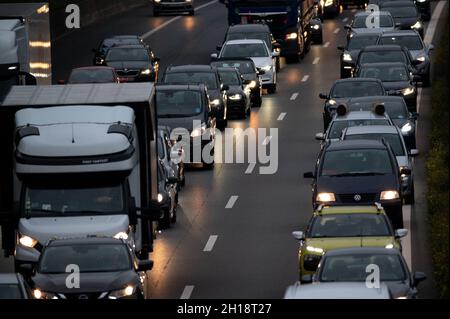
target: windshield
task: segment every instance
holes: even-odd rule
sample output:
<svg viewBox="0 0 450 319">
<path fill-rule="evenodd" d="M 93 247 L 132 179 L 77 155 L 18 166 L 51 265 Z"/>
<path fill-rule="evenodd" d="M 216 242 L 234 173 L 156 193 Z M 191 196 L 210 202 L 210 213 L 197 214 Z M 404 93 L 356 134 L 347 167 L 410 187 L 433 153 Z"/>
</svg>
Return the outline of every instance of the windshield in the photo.
<svg viewBox="0 0 450 319">
<path fill-rule="evenodd" d="M 350 255 L 330 256 L 325 259 L 320 272 L 320 282 L 365 282 L 369 274 L 366 270 L 368 265 L 378 265 L 380 272 L 380 281 L 402 281 L 407 280 L 407 275 L 401 259 L 398 255 L 387 255 L 378 254 L 374 255 L 370 254 L 358 254 L 354 255 Z"/>
<path fill-rule="evenodd" d="M 352 25 L 353 28 L 369 28 L 368 24 L 366 22 L 367 18 L 369 18 L 369 21 L 373 21 L 376 17 L 366 16 L 357 16 L 354 21 Z M 394 22 L 391 16 L 387 15 L 383 14 L 385 15 L 378 15 L 379 17 L 379 21 L 380 25 L 379 27 L 383 28 L 394 27 Z"/>
<path fill-rule="evenodd" d="M 39 273 L 46 274 L 61 274 L 66 273 L 66 266 L 73 264 L 78 266 L 81 273 L 98 272 L 113 272 L 126 271 L 131 269 L 131 262 L 129 254 L 127 250 L 127 246 L 123 244 L 76 244 L 64 246 L 51 246 L 45 249 L 42 255 L 39 265 Z"/>
<path fill-rule="evenodd" d="M 371 134 L 357 134 L 347 135 L 345 136 L 345 140 L 358 140 L 363 139 L 374 140 L 378 140 L 385 139 L 390 145 L 394 152 L 395 156 L 406 156 L 406 153 L 403 147 L 403 144 L 401 138 L 398 134 L 390 134 L 375 133 Z"/>
<path fill-rule="evenodd" d="M 158 117 L 191 117 L 200 114 L 203 110 L 201 94 L 195 91 L 183 90 L 176 91 L 172 90 L 165 91 L 158 91 L 156 95 L 156 99 L 157 111 Z"/>
<path fill-rule="evenodd" d="M 64 185 L 50 185 L 46 187 L 30 184 L 25 187 L 24 205 L 25 217 L 52 217 L 75 216 L 87 216 L 92 215 L 92 213 L 105 215 L 122 214 L 126 211 L 126 205 L 124 193 L 124 187 L 122 183 L 111 183 L 107 185 L 100 185 L 96 186 L 94 182 L 89 185 Z"/>
<path fill-rule="evenodd" d="M 371 35 L 369 36 L 355 36 L 351 38 L 350 38 L 347 49 L 350 50 L 360 50 L 364 47 L 370 45 L 375 45 L 377 41 L 379 36 L 377 35 Z"/>
<path fill-rule="evenodd" d="M 412 6 L 398 7 L 382 7 L 383 11 L 387 11 L 390 12 L 393 18 L 405 18 L 416 17 L 418 16 L 416 8 L 413 4 Z"/>
<path fill-rule="evenodd" d="M 379 79 L 384 82 L 409 81 L 409 73 L 404 66 L 388 66 L 390 65 L 382 66 L 372 66 L 362 66 L 359 73 L 359 77 L 371 78 L 375 78 Z"/>
<path fill-rule="evenodd" d="M 336 98 L 343 98 L 358 97 L 371 96 L 384 95 L 384 90 L 381 84 L 376 82 L 366 82 L 362 81 L 358 82 L 353 81 L 349 82 L 342 82 L 336 83 L 331 92 L 331 97 Z"/>
<path fill-rule="evenodd" d="M 165 75 L 164 79 L 164 83 L 190 84 L 204 84 L 209 89 L 217 89 L 218 87 L 215 73 L 211 72 L 188 72 L 184 73 L 180 72 L 170 72 Z"/>
<path fill-rule="evenodd" d="M 212 62 L 211 65 L 217 67 L 231 68 L 235 68 L 238 69 L 241 74 L 245 74 L 256 73 L 256 70 L 252 62 L 240 61 L 236 62 L 232 61 L 221 61 L 219 62 Z"/>
<path fill-rule="evenodd" d="M 392 174 L 393 170 L 388 152 L 386 150 L 376 149 L 362 149 L 358 150 L 347 150 L 329 151 L 325 153 L 320 176 L 336 176 L 372 174 Z"/>
<path fill-rule="evenodd" d="M 390 236 L 392 235 L 386 220 L 384 216 L 380 214 L 367 214 L 346 214 L 322 215 L 315 217 L 310 232 L 310 237 L 314 238 L 337 237 L 375 236 Z"/>
<path fill-rule="evenodd" d="M 371 63 L 376 63 L 381 62 L 379 63 L 388 62 L 398 62 L 407 63 L 407 61 L 405 55 L 402 51 L 365 51 L 367 52 L 362 52 L 360 55 L 360 64 Z"/>
<path fill-rule="evenodd" d="M 271 47 L 270 35 L 266 33 L 252 32 L 234 32 L 232 33 L 228 33 L 227 36 L 226 41 L 232 40 L 251 39 L 255 39 L 264 41 L 268 47 Z"/>
<path fill-rule="evenodd" d="M 149 57 L 147 50 L 139 48 L 111 48 L 108 52 L 106 57 L 106 61 L 110 62 L 121 61 L 140 61 L 147 62 L 150 60 Z"/>
<path fill-rule="evenodd" d="M 383 102 L 386 112 L 391 119 L 407 119 L 409 116 L 407 106 L 403 102 L 391 101 Z M 354 102 L 349 105 L 349 111 L 373 111 L 374 101 L 368 102 Z"/>
<path fill-rule="evenodd" d="M 240 57 L 269 57 L 269 53 L 264 43 L 251 43 L 249 44 L 229 44 L 225 45 L 221 53 L 221 58 Z"/>
<path fill-rule="evenodd" d="M 223 83 L 223 84 L 231 86 L 232 85 L 233 85 L 235 86 L 240 85 L 240 81 L 238 73 L 234 72 L 224 71 L 219 71 L 219 74 Z"/>
<path fill-rule="evenodd" d="M 141 44 L 140 40 L 136 37 L 137 38 L 133 38 L 129 37 L 131 38 L 119 38 L 105 39 L 105 40 L 100 47 L 100 51 L 105 54 L 107 50 L 113 46 L 133 45 L 137 45 Z"/>
<path fill-rule="evenodd" d="M 336 139 L 340 138 L 343 130 L 348 127 L 360 126 L 377 125 L 390 125 L 389 121 L 386 119 L 356 119 L 352 120 L 337 120 L 332 122 L 331 125 L 329 134 L 328 138 L 331 139 Z"/>
<path fill-rule="evenodd" d="M 16 284 L 0 284 L 0 300 L 9 299 L 22 299 L 23 297 L 21 293 L 21 291 L 18 285 Z"/>
<path fill-rule="evenodd" d="M 380 38 L 380 44 L 385 45 L 395 44 L 400 46 L 405 47 L 409 50 L 423 50 L 423 44 L 421 40 L 419 35 L 413 35 L 411 36 L 385 36 Z"/>
<path fill-rule="evenodd" d="M 91 69 L 89 70 L 73 70 L 71 74 L 68 82 L 73 84 L 80 83 L 111 83 L 115 81 L 112 69 Z"/>
</svg>

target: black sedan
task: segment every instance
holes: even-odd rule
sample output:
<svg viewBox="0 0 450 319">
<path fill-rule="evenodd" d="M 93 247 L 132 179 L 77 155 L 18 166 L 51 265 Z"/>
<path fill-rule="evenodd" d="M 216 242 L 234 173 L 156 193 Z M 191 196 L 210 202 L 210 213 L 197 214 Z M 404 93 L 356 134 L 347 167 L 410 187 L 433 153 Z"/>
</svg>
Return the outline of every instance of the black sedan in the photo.
<svg viewBox="0 0 450 319">
<path fill-rule="evenodd" d="M 116 70 L 120 82 L 157 82 L 159 70 L 159 58 L 153 57 L 150 51 L 143 45 L 128 45 L 124 46 L 116 46 L 109 49 L 106 55 L 104 65 L 112 67 Z"/>
<path fill-rule="evenodd" d="M 252 59 L 248 58 L 228 58 L 226 59 L 216 59 L 215 61 L 211 62 L 211 66 L 218 68 L 220 67 L 229 68 L 234 68 L 238 69 L 243 79 L 243 82 L 250 91 L 250 101 L 252 107 L 260 107 L 262 103 L 262 85 L 260 76 L 265 72 L 262 70 L 258 70 L 255 65 Z"/>
<path fill-rule="evenodd" d="M 346 102 L 349 98 L 358 97 L 384 95 L 386 94 L 385 90 L 381 81 L 373 78 L 349 78 L 336 81 L 328 94 L 323 93 L 319 94 L 319 98 L 326 100 L 324 105 L 323 114 L 324 131 L 326 131 L 339 104 Z"/>
<path fill-rule="evenodd" d="M 37 264 L 32 271 L 31 265 L 27 264 L 22 265 L 22 270 L 32 274 L 30 280 L 34 298 L 39 299 L 101 299 L 144 298 L 146 294 L 146 276 L 145 272 L 152 269 L 154 263 L 149 260 L 138 260 L 131 248 L 123 239 L 91 237 L 91 238 L 53 240 L 48 243 L 41 254 Z M 74 278 L 68 277 L 70 272 Z M 66 284 L 70 280 L 71 285 Z"/>
<path fill-rule="evenodd" d="M 414 2 L 407 0 L 403 1 L 392 1 L 384 2 L 380 4 L 380 10 L 390 12 L 395 22 L 397 27 L 402 30 L 408 30 L 412 29 L 418 32 L 423 39 L 424 35 L 424 27 L 422 22 L 421 17 Z"/>
<path fill-rule="evenodd" d="M 236 116 L 244 119 L 250 116 L 251 113 L 250 96 L 249 90 L 243 84 L 241 76 L 239 72 L 236 68 L 218 68 L 218 70 L 222 83 L 228 86 L 227 96 L 228 104 L 227 102 L 228 113 L 229 117 Z"/>
<path fill-rule="evenodd" d="M 395 155 L 387 142 L 370 140 L 349 140 L 329 143 L 322 148 L 316 165 L 315 172 L 308 172 L 304 174 L 304 178 L 313 178 L 312 189 L 312 203 L 315 208 L 322 204 L 333 205 L 370 205 L 376 202 L 380 202 L 391 220 L 394 228 L 403 228 L 402 204 L 403 200 L 401 178 L 401 174 L 409 175 L 411 171 L 407 169 L 399 170 Z"/>
<path fill-rule="evenodd" d="M 109 49 L 115 46 L 132 45 L 142 45 L 146 46 L 149 51 L 154 58 L 154 54 L 148 45 L 144 43 L 144 40 L 140 37 L 136 35 L 119 35 L 117 36 L 113 36 L 106 38 L 99 44 L 98 48 L 91 50 L 94 54 L 93 65 L 103 65 L 104 63 L 105 57 Z"/>
<path fill-rule="evenodd" d="M 315 275 L 311 278 L 310 276 L 304 278 L 306 281 L 318 283 L 335 282 L 365 282 L 366 284 L 376 284 L 376 279 L 369 281 L 371 275 L 379 274 L 379 282 L 387 285 L 394 299 L 413 299 L 418 298 L 418 292 L 417 288 L 420 282 L 426 280 L 426 275 L 421 272 L 410 273 L 408 266 L 400 251 L 394 248 L 356 247 L 354 248 L 348 248 L 331 250 L 325 253 L 320 262 Z M 368 285 L 367 289 L 373 288 Z"/>
<path fill-rule="evenodd" d="M 389 96 L 392 95 L 402 96 L 409 108 L 415 112 L 417 109 L 417 77 L 412 75 L 405 64 L 401 63 L 368 63 L 360 66 L 354 77 L 369 78 L 376 78 L 381 80 Z"/>
<path fill-rule="evenodd" d="M 342 51 L 340 58 L 341 72 L 341 78 L 346 78 L 351 77 L 351 72 L 361 49 L 369 45 L 375 45 L 377 42 L 381 32 L 368 32 L 366 33 L 357 33 L 350 37 L 348 41 L 346 46 L 338 46 L 338 50 Z"/>
<path fill-rule="evenodd" d="M 353 98 L 347 101 L 347 105 L 348 111 L 373 111 L 376 105 L 380 104 L 384 105 L 385 111 L 396 126 L 400 128 L 407 146 L 408 150 L 416 149 L 416 121 L 419 115 L 418 113 L 409 111 L 403 98 L 399 96 L 375 96 L 371 97 L 367 97 Z"/>
</svg>

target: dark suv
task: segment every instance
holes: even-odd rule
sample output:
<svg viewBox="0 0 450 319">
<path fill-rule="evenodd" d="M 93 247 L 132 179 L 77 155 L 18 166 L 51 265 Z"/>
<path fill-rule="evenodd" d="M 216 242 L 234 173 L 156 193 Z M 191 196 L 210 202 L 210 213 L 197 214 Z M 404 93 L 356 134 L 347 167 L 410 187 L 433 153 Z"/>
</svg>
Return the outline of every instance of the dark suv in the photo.
<svg viewBox="0 0 450 319">
<path fill-rule="evenodd" d="M 182 84 L 186 85 L 193 84 L 202 84 L 206 85 L 212 110 L 217 122 L 217 129 L 224 130 L 227 125 L 227 93 L 228 87 L 222 83 L 219 75 L 217 69 L 216 69 L 209 65 L 183 65 L 181 66 L 171 66 L 167 68 L 162 79 L 162 83 L 169 84 Z"/>
<path fill-rule="evenodd" d="M 346 140 L 329 143 L 321 150 L 314 173 L 308 172 L 304 174 L 304 178 L 313 178 L 312 186 L 313 190 L 312 202 L 315 208 L 322 204 L 331 205 L 370 205 L 376 202 L 381 203 L 396 229 L 403 228 L 401 174 L 408 175 L 412 172 L 408 169 L 399 169 L 394 153 L 386 141 L 368 140 Z"/>
</svg>

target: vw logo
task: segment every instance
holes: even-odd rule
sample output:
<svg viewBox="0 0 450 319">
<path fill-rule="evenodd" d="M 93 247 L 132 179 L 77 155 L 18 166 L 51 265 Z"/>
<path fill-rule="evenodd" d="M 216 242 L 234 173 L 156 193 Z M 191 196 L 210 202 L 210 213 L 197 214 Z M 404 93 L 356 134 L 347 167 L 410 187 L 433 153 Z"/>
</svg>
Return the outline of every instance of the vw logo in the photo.
<svg viewBox="0 0 450 319">
<path fill-rule="evenodd" d="M 83 295 L 79 295 L 78 299 L 89 299 L 88 295 L 82 294 Z"/>
<path fill-rule="evenodd" d="M 357 194 L 354 196 L 354 200 L 358 202 L 361 201 L 362 198 L 361 195 Z"/>
</svg>

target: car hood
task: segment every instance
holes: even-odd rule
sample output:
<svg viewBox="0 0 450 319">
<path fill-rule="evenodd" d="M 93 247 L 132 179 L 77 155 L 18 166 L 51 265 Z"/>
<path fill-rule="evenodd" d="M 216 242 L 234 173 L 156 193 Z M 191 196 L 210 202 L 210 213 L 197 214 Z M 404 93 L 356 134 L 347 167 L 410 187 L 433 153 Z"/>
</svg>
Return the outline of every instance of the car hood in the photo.
<svg viewBox="0 0 450 319">
<path fill-rule="evenodd" d="M 389 175 L 369 176 L 329 177 L 321 176 L 318 181 L 317 186 L 317 192 L 332 192 L 336 194 L 363 193 L 379 193 L 387 189 L 398 189 L 398 185 L 394 174 L 387 174 Z"/>
<path fill-rule="evenodd" d="M 38 273 L 32 278 L 35 287 L 43 291 L 53 293 L 73 293 L 78 294 L 94 292 L 105 292 L 122 289 L 130 284 L 137 284 L 137 274 L 132 270 L 127 271 L 111 272 L 80 273 L 80 288 L 68 288 L 66 282 L 68 275 L 67 273 L 61 274 L 42 274 Z"/>
<path fill-rule="evenodd" d="M 410 29 L 410 27 L 414 25 L 418 20 L 418 18 L 416 17 L 407 17 L 405 18 L 394 18 L 395 23 L 399 23 L 400 24 L 399 28 L 402 29 Z"/>
<path fill-rule="evenodd" d="M 393 90 L 401 90 L 410 87 L 411 85 L 409 81 L 397 81 L 393 82 L 384 82 L 382 83 L 386 90 L 386 91 Z"/>
<path fill-rule="evenodd" d="M 258 76 L 256 74 L 252 73 L 245 73 L 247 74 L 242 74 L 243 79 L 248 81 L 251 80 L 257 80 L 258 78 Z"/>
<path fill-rule="evenodd" d="M 237 85 L 237 86 L 235 85 L 231 86 L 230 84 L 229 89 L 227 92 L 228 95 L 232 95 L 238 93 L 243 94 L 241 95 L 245 95 L 244 92 L 241 87 Z"/>
<path fill-rule="evenodd" d="M 31 218 L 27 219 L 23 218 L 19 220 L 19 233 L 29 236 L 37 240 L 40 244 L 45 245 L 50 239 L 55 237 L 62 238 L 86 237 L 88 235 L 95 235 L 112 237 L 118 233 L 127 230 L 129 226 L 129 219 L 127 215 L 91 215 L 93 216 L 73 217 L 47 217 Z"/>
<path fill-rule="evenodd" d="M 388 281 L 384 281 L 384 282 L 388 287 L 391 293 L 392 297 L 393 298 L 406 297 L 409 295 L 410 287 L 408 281 L 405 282 L 401 281 L 394 281 L 392 282 Z"/>
<path fill-rule="evenodd" d="M 272 58 L 268 57 L 253 57 L 250 59 L 252 59 L 256 66 L 261 68 L 269 65 L 270 67 L 272 64 Z"/>
<path fill-rule="evenodd" d="M 124 69 L 143 69 L 152 68 L 151 64 L 147 61 L 118 61 L 114 62 L 107 62 L 107 65 L 114 68 L 119 70 Z"/>
<path fill-rule="evenodd" d="M 182 130 L 185 129 L 189 131 L 189 133 L 192 132 L 193 128 L 194 121 L 202 121 L 202 119 L 201 115 L 196 115 L 198 116 L 189 117 L 167 118 L 158 118 L 158 124 L 161 125 L 168 126 L 172 132 L 174 130 L 173 134 L 179 135 L 181 134 L 182 136 Z"/>
<path fill-rule="evenodd" d="M 346 248 L 357 247 L 384 247 L 389 244 L 394 244 L 395 242 L 394 238 L 389 236 L 384 237 L 350 237 L 328 238 L 310 238 L 305 241 L 306 246 L 311 246 L 316 248 L 320 248 L 324 250 L 324 252 L 334 249 Z"/>
</svg>

